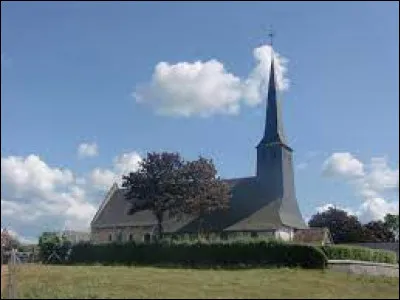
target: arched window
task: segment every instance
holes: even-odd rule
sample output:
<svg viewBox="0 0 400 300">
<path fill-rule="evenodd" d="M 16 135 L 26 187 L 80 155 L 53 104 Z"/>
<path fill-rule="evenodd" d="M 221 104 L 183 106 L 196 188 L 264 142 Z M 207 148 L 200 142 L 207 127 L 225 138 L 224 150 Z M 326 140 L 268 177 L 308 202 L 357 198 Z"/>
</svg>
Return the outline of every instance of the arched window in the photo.
<svg viewBox="0 0 400 300">
<path fill-rule="evenodd" d="M 112 234 L 110 233 L 108 237 L 108 240 L 111 241 L 112 241 Z"/>
<path fill-rule="evenodd" d="M 122 242 L 122 237 L 123 239 L 122 234 L 122 232 L 118 232 L 117 236 L 117 240 L 118 242 Z"/>
<path fill-rule="evenodd" d="M 145 243 L 149 243 L 151 239 L 151 237 L 149 233 L 146 233 L 144 236 L 144 241 Z"/>
<path fill-rule="evenodd" d="M 133 235 L 131 232 L 129 235 L 129 241 L 132 241 L 133 239 Z"/>
</svg>

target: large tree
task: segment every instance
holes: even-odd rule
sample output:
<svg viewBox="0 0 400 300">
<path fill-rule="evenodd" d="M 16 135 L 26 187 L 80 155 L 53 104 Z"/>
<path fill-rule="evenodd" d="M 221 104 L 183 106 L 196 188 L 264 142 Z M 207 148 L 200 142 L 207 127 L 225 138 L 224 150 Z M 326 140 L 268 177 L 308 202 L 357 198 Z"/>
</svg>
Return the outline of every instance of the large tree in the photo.
<svg viewBox="0 0 400 300">
<path fill-rule="evenodd" d="M 151 210 L 157 221 L 157 234 L 160 239 L 163 233 L 163 223 L 166 216 L 171 217 L 182 215 L 182 213 L 191 213 L 200 212 L 203 214 L 216 209 L 217 206 L 221 208 L 225 207 L 226 198 L 224 193 L 225 187 L 219 179 L 215 178 L 215 169 L 211 161 L 201 158 L 197 161 L 191 162 L 185 162 L 178 153 L 170 153 L 166 152 L 158 153 L 148 153 L 146 158 L 142 160 L 137 171 L 123 176 L 123 181 L 122 186 L 126 188 L 125 197 L 131 204 L 131 208 L 127 214 L 133 214 L 141 210 Z M 216 205 L 218 201 L 225 204 Z M 197 206 L 202 208 L 198 210 L 194 208 Z"/>
<path fill-rule="evenodd" d="M 362 237 L 363 233 L 362 226 L 360 222 L 356 216 L 350 215 L 346 212 L 342 210 L 335 208 L 330 207 L 328 210 L 318 213 L 312 216 L 309 222 L 309 227 L 325 227 L 329 228 L 334 243 L 342 243 L 359 242 Z"/>
<path fill-rule="evenodd" d="M 191 183 L 187 185 L 188 189 L 186 190 L 183 204 L 180 210 L 183 214 L 193 215 L 198 217 L 198 231 L 201 232 L 203 228 L 204 218 L 209 214 L 215 211 L 228 209 L 231 196 L 229 186 L 218 177 L 217 176 L 217 171 L 212 161 L 202 157 L 199 157 L 199 159 L 185 164 L 184 171 L 186 179 Z"/>
</svg>

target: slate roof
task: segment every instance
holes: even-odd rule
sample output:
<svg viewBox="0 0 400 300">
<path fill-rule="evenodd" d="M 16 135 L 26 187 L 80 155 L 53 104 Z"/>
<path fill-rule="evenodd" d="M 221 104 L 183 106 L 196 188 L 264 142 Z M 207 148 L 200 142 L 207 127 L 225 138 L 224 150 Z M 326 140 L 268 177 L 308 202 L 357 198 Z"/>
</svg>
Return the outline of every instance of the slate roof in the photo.
<svg viewBox="0 0 400 300">
<path fill-rule="evenodd" d="M 224 181 L 229 184 L 231 188 L 232 196 L 229 209 L 225 211 L 216 212 L 206 217 L 202 226 L 205 229 L 211 231 L 265 231 L 278 228 L 284 226 L 295 228 L 307 228 L 302 219 L 294 218 L 288 222 L 282 221 L 280 210 L 282 205 L 283 199 L 275 199 L 269 202 L 263 197 L 256 177 L 248 177 L 244 178 L 231 179 Z M 152 227 L 157 224 L 156 220 L 151 211 L 147 210 L 138 212 L 132 215 L 127 214 L 131 204 L 125 200 L 123 190 L 121 189 L 116 189 L 109 200 L 98 214 L 91 224 L 92 228 L 102 228 L 131 226 L 140 227 Z M 166 218 L 166 220 L 163 224 L 165 232 L 197 232 L 199 225 L 197 217 L 187 216 L 183 220 L 171 219 Z"/>
<path fill-rule="evenodd" d="M 280 102 L 278 99 L 278 91 L 276 85 L 275 72 L 274 63 L 274 59 L 271 59 L 270 74 L 268 90 L 267 102 L 266 113 L 266 118 L 264 135 L 260 143 L 261 144 L 278 143 L 286 145 L 287 144 L 283 126 L 282 116 Z"/>
</svg>

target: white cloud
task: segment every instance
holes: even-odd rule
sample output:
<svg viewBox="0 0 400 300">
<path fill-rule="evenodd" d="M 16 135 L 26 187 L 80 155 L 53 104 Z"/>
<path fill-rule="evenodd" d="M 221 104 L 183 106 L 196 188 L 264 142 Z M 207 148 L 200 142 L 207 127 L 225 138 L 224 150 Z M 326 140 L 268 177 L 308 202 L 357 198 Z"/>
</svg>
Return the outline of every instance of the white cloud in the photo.
<svg viewBox="0 0 400 300">
<path fill-rule="evenodd" d="M 369 168 L 371 172 L 368 174 L 366 179 L 372 189 L 379 191 L 392 190 L 399 188 L 399 169 L 390 169 L 388 165 L 386 156 L 379 158 L 372 158 Z"/>
<path fill-rule="evenodd" d="M 91 221 L 104 195 L 98 193 L 109 188 L 113 182 L 121 183 L 122 175 L 137 169 L 141 159 L 138 153 L 132 152 L 122 154 L 114 158 L 111 170 L 96 168 L 84 177 L 75 175 L 69 170 L 50 166 L 37 155 L 29 155 L 25 157 L 11 156 L 1 158 L 1 209 L 2 225 L 9 225 L 16 231 L 28 235 L 36 236 L 45 231 L 74 230 L 89 231 Z"/>
<path fill-rule="evenodd" d="M 242 79 L 232 73 L 228 72 L 221 61 L 213 59 L 207 61 L 183 62 L 172 64 L 165 62 L 161 62 L 156 65 L 150 83 L 136 87 L 133 95 L 138 103 L 144 103 L 153 107 L 157 113 L 165 115 L 175 115 L 188 117 L 193 115 L 208 116 L 215 114 L 237 114 L 243 104 L 253 106 L 261 103 L 267 92 L 266 85 L 269 75 L 271 51 L 270 46 L 265 45 L 253 50 L 253 55 L 256 61 L 255 67 L 246 79 Z M 283 90 L 288 88 L 288 81 L 285 77 L 287 60 L 275 52 L 275 57 L 278 89 Z"/>
<path fill-rule="evenodd" d="M 139 168 L 139 164 L 142 159 L 137 152 L 131 152 L 129 153 L 124 153 L 114 158 L 113 163 L 112 169 L 105 169 L 97 168 L 92 171 L 90 175 L 91 182 L 98 188 L 102 190 L 105 190 L 110 188 L 114 182 L 121 184 L 122 180 L 122 176 L 127 174 L 130 172 L 135 171 Z"/>
<path fill-rule="evenodd" d="M 10 156 L 6 158 L 1 157 L 1 175 L 2 183 L 7 184 L 17 195 L 20 194 L 30 192 L 35 192 L 35 195 L 43 195 L 53 190 L 57 186 L 67 185 L 73 181 L 73 175 L 71 171 L 57 168 L 51 168 L 41 160 L 39 156 L 34 155 L 30 155 L 25 158 L 17 156 Z"/>
<path fill-rule="evenodd" d="M 359 177 L 364 176 L 364 168 L 363 164 L 349 153 L 345 152 L 346 153 L 335 153 L 330 156 L 323 164 L 323 174 L 327 176 L 343 176 L 347 178 L 355 178 Z"/>
<path fill-rule="evenodd" d="M 98 147 L 96 143 L 83 143 L 78 146 L 78 156 L 82 158 L 85 157 L 93 157 L 98 155 Z"/>
<path fill-rule="evenodd" d="M 123 175 L 121 174 L 126 174 L 130 172 L 135 171 L 139 168 L 139 163 L 143 160 L 137 152 L 131 152 L 129 153 L 123 153 L 122 155 L 118 156 L 114 159 L 114 166 L 117 173 Z"/>
<path fill-rule="evenodd" d="M 26 237 L 21 235 L 15 231 L 11 228 L 7 228 L 7 232 L 14 238 L 18 241 L 23 244 L 35 244 L 39 241 L 38 240 L 37 238 L 30 237 Z M 0 229 L 3 231 L 3 228 Z"/>
<path fill-rule="evenodd" d="M 362 222 L 367 222 L 371 220 L 383 220 L 384 216 L 388 213 L 398 213 L 399 209 L 399 202 L 393 201 L 388 201 L 384 199 L 379 197 L 373 198 L 367 198 L 360 207 L 357 214 Z"/>
<path fill-rule="evenodd" d="M 93 185 L 94 184 L 97 188 L 101 189 L 105 189 L 103 190 L 110 188 L 113 183 L 117 180 L 117 174 L 110 170 L 106 169 L 96 168 L 91 172 L 90 179 Z"/>
<path fill-rule="evenodd" d="M 367 222 L 371 220 L 380 220 L 388 213 L 398 212 L 399 207 L 398 192 L 395 196 L 398 200 L 386 200 L 384 194 L 393 191 L 398 191 L 399 187 L 399 169 L 393 169 L 389 167 L 386 157 L 376 157 L 371 159 L 370 163 L 365 164 L 349 153 L 334 153 L 323 163 L 323 171 L 324 175 L 342 178 L 355 189 L 355 193 L 362 198 L 362 203 L 354 212 L 363 222 Z"/>
<path fill-rule="evenodd" d="M 52 167 L 49 166 L 36 155 L 30 155 L 26 157 L 9 156 L 1 159 L 1 175 L 2 195 L 7 194 L 7 200 L 1 199 L 2 215 L 19 223 L 54 222 L 53 218 L 56 218 L 58 223 L 63 221 L 73 223 L 84 222 L 88 225 L 97 208 L 87 200 L 85 191 L 81 188 L 74 184 L 74 177 L 71 171 Z"/>
<path fill-rule="evenodd" d="M 20 217 L 20 221 L 24 223 L 26 222 L 30 222 L 35 220 L 42 215 L 40 211 L 32 211 L 30 206 L 23 203 L 21 203 L 14 201 L 10 201 L 1 199 L 1 215 L 3 216 L 14 217 Z"/>
</svg>

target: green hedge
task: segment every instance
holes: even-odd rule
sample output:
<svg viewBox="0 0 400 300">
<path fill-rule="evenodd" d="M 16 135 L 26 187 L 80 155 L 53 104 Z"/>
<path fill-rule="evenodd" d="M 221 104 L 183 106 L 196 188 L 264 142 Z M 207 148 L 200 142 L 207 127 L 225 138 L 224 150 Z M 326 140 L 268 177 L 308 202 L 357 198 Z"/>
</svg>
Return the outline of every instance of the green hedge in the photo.
<svg viewBox="0 0 400 300">
<path fill-rule="evenodd" d="M 352 260 L 367 261 L 393 264 L 397 263 L 397 257 L 395 252 L 378 249 L 372 249 L 364 247 L 354 246 L 334 245 L 332 246 L 324 246 L 320 247 L 325 254 L 328 260 Z"/>
<path fill-rule="evenodd" d="M 197 267 L 204 266 L 210 267 L 239 266 L 264 266 L 287 267 L 320 268 L 325 268 L 327 264 L 327 259 L 322 250 L 310 245 L 302 245 L 288 244 L 277 242 L 261 241 L 245 242 L 236 241 L 230 242 L 206 242 L 202 241 L 186 242 L 171 242 L 152 243 L 148 244 L 142 243 L 113 244 L 93 245 L 88 243 L 75 245 L 68 259 L 68 263 L 73 264 L 134 265 L 168 265 Z"/>
</svg>

